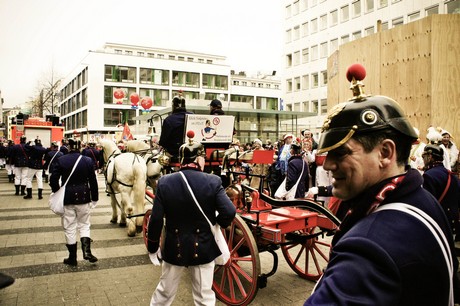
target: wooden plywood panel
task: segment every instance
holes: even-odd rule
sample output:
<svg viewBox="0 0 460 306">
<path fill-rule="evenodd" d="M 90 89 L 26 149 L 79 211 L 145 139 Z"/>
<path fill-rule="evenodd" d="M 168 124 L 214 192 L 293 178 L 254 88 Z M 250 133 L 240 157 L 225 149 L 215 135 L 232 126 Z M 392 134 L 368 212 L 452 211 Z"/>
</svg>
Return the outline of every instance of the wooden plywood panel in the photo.
<svg viewBox="0 0 460 306">
<path fill-rule="evenodd" d="M 454 138 L 458 147 L 460 144 L 460 88 L 459 84 L 460 78 L 460 36 L 459 32 L 460 26 L 460 15 L 456 14 L 451 14 L 447 15 L 433 15 L 431 19 L 432 24 L 431 28 L 432 44 L 431 58 L 432 74 L 431 82 L 432 92 L 432 119 L 431 124 L 434 126 L 440 126 L 450 132 Z"/>
<path fill-rule="evenodd" d="M 366 69 L 366 77 L 363 83 L 365 84 L 364 90 L 366 94 L 379 94 L 379 81 L 380 45 L 380 34 L 378 33 L 366 37 L 343 45 L 339 47 L 338 74 L 338 88 L 340 102 L 348 100 L 352 95 L 349 82 L 346 78 L 346 72 L 349 66 L 356 63 L 362 64 Z"/>
<path fill-rule="evenodd" d="M 328 76 L 327 97 L 328 109 L 339 103 L 339 99 L 338 87 L 339 81 L 339 68 L 338 64 L 339 58 L 339 52 L 337 49 L 328 59 Z"/>
</svg>

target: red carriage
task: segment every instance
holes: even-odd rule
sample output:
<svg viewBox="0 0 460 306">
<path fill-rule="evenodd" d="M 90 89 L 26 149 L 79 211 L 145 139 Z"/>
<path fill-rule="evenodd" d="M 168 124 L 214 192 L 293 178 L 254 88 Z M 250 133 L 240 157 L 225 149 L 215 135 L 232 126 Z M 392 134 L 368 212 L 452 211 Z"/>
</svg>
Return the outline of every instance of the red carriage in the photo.
<svg viewBox="0 0 460 306">
<path fill-rule="evenodd" d="M 228 305 L 248 305 L 254 298 L 259 288 L 267 287 L 267 279 L 276 272 L 278 264 L 278 255 L 276 251 L 280 249 L 289 266 L 302 278 L 314 281 L 319 279 L 328 262 L 330 247 L 330 241 L 340 222 L 337 217 L 320 203 L 306 199 L 299 199 L 286 201 L 274 199 L 261 190 L 258 190 L 243 184 L 237 183 L 227 187 L 227 194 L 237 208 L 237 214 L 231 226 L 223 230 L 232 256 L 225 265 L 215 267 L 213 288 L 218 299 Z M 273 152 L 261 151 L 254 151 L 250 160 L 245 160 L 246 163 L 273 163 Z M 259 256 L 260 252 L 269 252 L 273 257 L 273 265 L 269 273 L 261 273 L 261 264 Z M 218 150 L 208 150 L 207 161 L 208 166 L 222 165 L 222 152 Z M 147 244 L 148 224 L 151 211 L 149 210 L 144 214 L 143 230 L 144 240 Z M 249 176 L 253 175 L 248 168 L 245 172 L 229 170 L 227 175 L 242 175 Z M 234 169 L 239 163 L 237 156 L 236 160 L 230 160 L 232 165 L 227 165 L 227 169 Z M 153 203 L 153 192 L 146 191 L 147 198 Z"/>
</svg>

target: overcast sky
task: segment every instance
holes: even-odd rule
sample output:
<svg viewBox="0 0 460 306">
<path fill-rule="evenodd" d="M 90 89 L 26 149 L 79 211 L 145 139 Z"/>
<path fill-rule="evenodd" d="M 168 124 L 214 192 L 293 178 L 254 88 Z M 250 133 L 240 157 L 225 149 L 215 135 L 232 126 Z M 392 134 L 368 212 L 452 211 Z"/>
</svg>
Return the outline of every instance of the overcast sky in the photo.
<svg viewBox="0 0 460 306">
<path fill-rule="evenodd" d="M 106 42 L 127 44 L 152 47 L 193 51 L 226 56 L 229 65 L 235 70 L 258 71 L 280 70 L 282 49 L 282 1 L 274 0 L 87 0 L 0 0 L 0 88 L 4 102 L 4 107 L 11 107 L 25 102 L 35 96 L 40 80 L 49 79 L 52 71 L 59 77 L 65 77 L 82 60 L 89 50 L 99 49 Z"/>
</svg>

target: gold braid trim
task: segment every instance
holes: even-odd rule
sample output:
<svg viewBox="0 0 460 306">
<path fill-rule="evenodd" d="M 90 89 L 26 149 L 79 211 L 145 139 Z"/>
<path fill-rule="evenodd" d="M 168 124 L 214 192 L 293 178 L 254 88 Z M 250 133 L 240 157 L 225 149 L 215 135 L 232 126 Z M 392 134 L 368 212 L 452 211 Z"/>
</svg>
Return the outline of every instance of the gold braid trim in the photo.
<svg viewBox="0 0 460 306">
<path fill-rule="evenodd" d="M 352 128 L 344 138 L 335 144 L 329 147 L 319 149 L 317 154 L 322 154 L 337 148 L 346 143 L 353 135 L 358 128 L 355 124 Z"/>
</svg>

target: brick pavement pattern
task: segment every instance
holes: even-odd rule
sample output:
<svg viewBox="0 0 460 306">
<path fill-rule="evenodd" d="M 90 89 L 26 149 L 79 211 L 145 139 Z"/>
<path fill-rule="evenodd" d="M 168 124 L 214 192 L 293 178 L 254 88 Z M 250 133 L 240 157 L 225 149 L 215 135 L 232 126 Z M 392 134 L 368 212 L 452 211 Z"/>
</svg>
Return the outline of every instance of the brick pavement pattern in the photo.
<svg viewBox="0 0 460 306">
<path fill-rule="evenodd" d="M 63 259 L 68 255 L 65 245 L 65 240 L 59 217 L 53 214 L 48 207 L 49 185 L 45 183 L 42 201 L 38 200 L 35 181 L 33 187 L 34 192 L 32 200 L 25 200 L 20 196 L 14 196 L 14 185 L 9 182 L 5 169 L 0 169 L 0 271 L 14 277 L 15 284 L 0 290 L 0 306 L 21 305 L 149 305 L 151 296 L 158 282 L 161 272 L 161 267 L 155 267 L 150 262 L 140 233 L 134 239 L 127 236 L 126 229 L 110 223 L 111 213 L 110 198 L 105 195 L 105 187 L 103 175 L 98 175 L 100 200 L 91 217 L 92 253 L 100 260 L 92 265 L 83 259 L 79 242 L 77 255 L 78 267 L 72 267 L 62 264 Z M 251 305 L 302 305 L 315 283 L 300 278 L 289 267 L 285 261 L 280 250 L 278 250 L 279 264 L 277 272 L 268 279 L 267 287 L 259 290 Z M 189 275 L 185 273 L 181 281 L 177 295 L 173 305 L 193 305 Z M 273 259 L 269 253 L 260 253 L 262 273 L 267 273 L 271 270 Z M 218 301 L 216 305 L 225 305 Z"/>
</svg>

